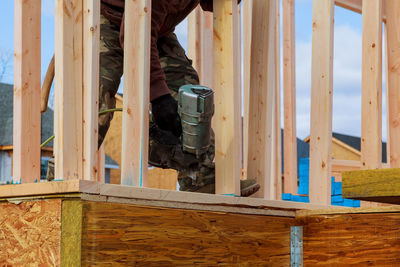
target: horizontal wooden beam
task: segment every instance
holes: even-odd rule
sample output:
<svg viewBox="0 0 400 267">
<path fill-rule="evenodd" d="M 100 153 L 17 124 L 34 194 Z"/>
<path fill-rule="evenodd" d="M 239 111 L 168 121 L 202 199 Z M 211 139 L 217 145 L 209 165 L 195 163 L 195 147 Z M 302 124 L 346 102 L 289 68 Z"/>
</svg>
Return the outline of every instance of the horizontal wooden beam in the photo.
<svg viewBox="0 0 400 267">
<path fill-rule="evenodd" d="M 353 11 L 357 13 L 362 14 L 362 0 L 335 0 L 335 5 L 339 6 L 346 9 Z M 383 12 L 382 17 L 383 21 L 386 21 L 386 13 L 385 2 L 384 0 L 382 4 L 383 6 Z"/>
<path fill-rule="evenodd" d="M 342 174 L 343 197 L 347 198 L 371 201 L 395 204 L 400 204 L 400 168 L 394 169 L 363 170 L 357 171 L 347 171 Z"/>
</svg>

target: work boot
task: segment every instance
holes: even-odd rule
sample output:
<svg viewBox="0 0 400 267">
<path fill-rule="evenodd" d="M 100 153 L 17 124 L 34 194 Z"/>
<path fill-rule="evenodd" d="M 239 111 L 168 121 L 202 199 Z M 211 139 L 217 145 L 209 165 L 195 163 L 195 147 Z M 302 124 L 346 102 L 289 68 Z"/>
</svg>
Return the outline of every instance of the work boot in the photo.
<svg viewBox="0 0 400 267">
<path fill-rule="evenodd" d="M 172 134 L 172 132 L 166 131 L 159 128 L 155 124 L 151 123 L 149 129 L 149 134 L 150 138 L 149 143 L 149 164 L 156 167 L 163 168 L 174 169 L 178 171 L 194 171 L 199 169 L 200 165 L 200 159 L 196 158 L 196 156 L 192 154 L 184 152 L 179 138 Z"/>
<path fill-rule="evenodd" d="M 184 177 L 178 178 L 179 186 L 180 186 L 179 191 L 193 192 L 202 193 L 215 194 L 215 179 L 213 178 L 203 179 L 202 183 L 198 184 L 194 183 L 190 177 Z M 248 179 L 244 180 L 241 180 L 240 183 L 241 196 L 246 197 L 250 196 L 257 192 L 260 188 L 260 185 L 253 179 Z"/>
</svg>

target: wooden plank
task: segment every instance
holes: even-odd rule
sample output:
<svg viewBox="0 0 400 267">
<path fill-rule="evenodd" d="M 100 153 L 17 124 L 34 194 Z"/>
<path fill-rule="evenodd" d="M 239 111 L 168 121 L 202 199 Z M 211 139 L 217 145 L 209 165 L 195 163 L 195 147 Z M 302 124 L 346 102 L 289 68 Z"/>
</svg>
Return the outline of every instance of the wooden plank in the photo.
<svg viewBox="0 0 400 267">
<path fill-rule="evenodd" d="M 253 0 L 243 1 L 243 66 L 243 158 L 244 178 L 249 178 L 247 177 L 248 169 L 248 152 L 249 130 L 249 108 L 250 102 L 249 98 L 250 94 L 250 76 L 251 54 L 251 44 L 252 22 L 252 12 Z"/>
<path fill-rule="evenodd" d="M 272 165 L 274 164 L 273 151 L 275 144 L 272 133 L 275 122 L 274 112 L 275 106 L 274 107 L 276 89 L 275 48 L 276 43 L 275 39 L 276 5 L 276 1 L 269 1 L 253 0 L 252 26 L 251 60 L 250 79 L 249 126 L 248 177 L 255 178 L 262 187 L 256 196 L 268 199 L 274 199 L 276 195 L 274 183 L 276 178 L 272 176 Z"/>
<path fill-rule="evenodd" d="M 14 23 L 15 27 L 14 40 L 14 85 L 13 120 L 13 179 L 14 183 L 26 183 L 33 182 L 40 179 L 40 135 L 41 130 L 40 107 L 40 98 L 41 76 L 40 72 L 41 60 L 41 2 L 38 0 L 25 1 L 19 0 L 15 2 L 15 8 Z"/>
<path fill-rule="evenodd" d="M 330 176 L 331 172 L 331 149 L 332 127 L 332 100 L 333 78 L 333 32 L 334 10 L 334 0 L 329 0 L 325 1 L 313 0 L 313 24 L 312 47 L 311 109 L 310 142 L 310 203 L 330 204 L 331 200 Z"/>
<path fill-rule="evenodd" d="M 58 179 L 82 179 L 83 148 L 82 139 L 83 130 L 82 121 L 83 116 L 82 112 L 83 54 L 82 44 L 83 42 L 83 26 L 82 1 L 76 0 L 59 0 L 55 2 L 55 94 L 54 127 L 55 139 L 54 143 L 55 165 L 55 177 Z"/>
<path fill-rule="evenodd" d="M 241 156 L 240 151 L 241 147 L 240 132 L 241 119 L 240 112 L 240 88 L 237 82 L 238 68 L 234 65 L 239 43 L 236 42 L 238 33 L 237 20 L 237 0 L 222 0 L 214 2 L 214 64 L 215 76 L 214 80 L 215 98 L 215 114 L 214 118 L 215 128 L 215 151 L 216 173 L 216 194 L 227 194 L 240 195 L 240 165 Z"/>
<path fill-rule="evenodd" d="M 365 200 L 379 202 L 395 204 L 400 204 L 400 169 L 379 169 L 377 170 L 372 170 L 350 171 L 341 173 L 343 177 L 342 183 L 343 197 L 348 198 Z"/>
<path fill-rule="evenodd" d="M 295 0 L 283 0 L 282 4 L 283 16 L 283 75 L 284 121 L 284 193 L 297 194 L 297 146 L 296 123 L 296 96 L 295 51 Z"/>
<path fill-rule="evenodd" d="M 188 17 L 188 53 L 187 51 L 188 57 L 192 60 L 192 64 L 198 74 L 200 79 L 202 78 L 202 61 L 202 28 L 202 11 L 200 6 L 199 6 L 191 12 Z"/>
<path fill-rule="evenodd" d="M 62 220 L 61 245 L 61 266 L 81 266 L 82 258 L 82 224 L 83 220 L 82 207 L 82 201 L 78 200 L 63 200 L 62 203 L 62 215 L 61 222 Z"/>
<path fill-rule="evenodd" d="M 335 0 L 335 5 L 339 6 L 346 9 L 353 11 L 357 13 L 362 14 L 362 0 Z M 382 13 L 383 11 L 382 18 L 383 22 L 386 22 L 387 17 L 386 8 L 386 0 L 384 0 L 382 3 L 382 8 L 383 6 Z"/>
<path fill-rule="evenodd" d="M 362 114 L 361 123 L 362 127 L 361 136 L 361 160 L 363 169 L 375 169 L 381 167 L 382 159 L 382 22 L 382 0 L 373 0 L 371 1 L 363 1 L 363 12 L 362 21 L 363 25 L 362 56 Z"/>
<path fill-rule="evenodd" d="M 385 32 L 387 39 L 386 54 L 387 52 L 387 67 L 386 71 L 387 77 L 386 81 L 387 87 L 387 104 L 388 136 L 388 149 L 390 150 L 388 160 L 392 168 L 400 168 L 400 109 L 399 105 L 400 99 L 400 93 L 398 89 L 400 85 L 400 70 L 399 66 L 400 58 L 400 1 L 386 0 L 387 11 L 386 9 L 387 18 Z"/>
<path fill-rule="evenodd" d="M 329 215 L 318 215 L 307 217 L 297 221 L 298 225 L 303 225 L 303 262 L 304 266 L 398 266 L 400 263 L 400 230 L 398 227 L 400 219 L 400 213 L 357 214 Z"/>
<path fill-rule="evenodd" d="M 100 2 L 97 0 L 84 0 L 83 3 L 83 85 L 83 178 L 86 180 L 95 180 L 97 176 L 97 172 L 102 171 L 97 169 L 98 126 L 98 120 L 99 76 L 99 63 L 100 41 Z"/>
<path fill-rule="evenodd" d="M 149 97 L 150 75 L 151 9 L 151 0 L 141 0 L 139 1 L 125 1 L 125 36 L 131 37 L 125 39 L 124 46 L 124 90 L 123 113 L 122 146 L 122 151 L 121 184 L 126 185 L 141 186 L 147 186 L 148 154 L 148 135 L 149 113 Z"/>
<path fill-rule="evenodd" d="M 84 219 L 83 232 L 83 248 L 82 259 L 85 266 L 112 264 L 129 265 L 133 262 L 139 262 L 145 266 L 193 266 L 198 265 L 207 266 L 228 265 L 226 266 L 239 265 L 258 266 L 265 265 L 290 266 L 290 226 L 294 222 L 294 218 L 281 218 L 277 217 L 223 213 L 167 208 L 153 208 L 122 204 L 88 202 L 83 204 Z M 250 218 L 251 223 L 247 223 Z"/>
<path fill-rule="evenodd" d="M 274 163 L 274 168 L 273 177 L 275 177 L 275 200 L 282 200 L 282 160 L 281 137 L 281 78 L 281 66 L 280 62 L 281 58 L 280 51 L 281 44 L 280 39 L 280 29 L 281 31 L 280 22 L 280 0 L 276 0 L 275 25 L 275 39 L 276 43 L 275 48 L 275 73 L 276 77 L 275 79 L 276 83 L 275 100 L 275 108 L 274 112 L 275 116 L 274 131 L 274 157 L 273 155 Z"/>
<path fill-rule="evenodd" d="M 61 199 L 54 200 L 38 201 L 29 201 L 16 204 L 17 203 L 0 202 L 0 245 L 1 249 L 0 258 L 0 266 L 30 266 L 34 263 L 38 266 L 60 266 L 61 223 Z"/>
<path fill-rule="evenodd" d="M 201 55 L 202 55 L 201 62 L 201 72 L 200 83 L 210 88 L 213 88 L 214 80 L 213 56 L 213 14 L 210 12 L 202 12 L 202 20 L 201 35 L 202 40 Z"/>
<path fill-rule="evenodd" d="M 104 141 L 103 143 L 97 151 L 96 159 L 97 159 L 96 165 L 95 167 L 97 171 L 95 177 L 97 182 L 104 183 L 105 183 L 105 146 Z"/>
<path fill-rule="evenodd" d="M 83 192 L 91 194 L 99 194 L 100 187 L 98 183 L 93 181 L 77 180 L 70 180 L 66 181 L 58 181 L 37 183 L 14 185 L 4 185 L 0 186 L 0 198 L 12 198 L 16 197 L 37 196 L 50 195 L 68 193 L 72 193 Z"/>
</svg>

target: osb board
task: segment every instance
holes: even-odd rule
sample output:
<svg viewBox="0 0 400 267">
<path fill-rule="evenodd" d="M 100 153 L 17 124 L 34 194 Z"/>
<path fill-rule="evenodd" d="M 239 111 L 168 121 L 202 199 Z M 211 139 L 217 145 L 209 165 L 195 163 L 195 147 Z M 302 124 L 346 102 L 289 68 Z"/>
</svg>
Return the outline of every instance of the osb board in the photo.
<svg viewBox="0 0 400 267">
<path fill-rule="evenodd" d="M 400 204 L 400 169 L 378 169 L 376 170 L 369 170 L 349 171 L 343 172 L 342 176 L 343 196 L 345 198 L 357 199 L 369 201 L 388 203 L 395 204 Z"/>
<path fill-rule="evenodd" d="M 299 218 L 296 223 L 303 226 L 303 248 L 304 266 L 400 266 L 400 213 L 374 213 L 370 214 L 349 214 L 327 215 L 318 215 Z"/>
<path fill-rule="evenodd" d="M 145 207 L 123 204 L 91 202 L 86 202 L 83 206 L 82 259 L 83 266 L 216 266 L 220 265 L 229 266 L 290 266 L 290 226 L 293 222 L 294 218 L 289 218 L 202 211 Z"/>
<path fill-rule="evenodd" d="M 43 201 L 34 201 L 22 202 L 18 204 L 4 202 L 0 204 L 0 266 L 60 266 L 61 219 L 61 199 L 54 199 Z"/>
</svg>

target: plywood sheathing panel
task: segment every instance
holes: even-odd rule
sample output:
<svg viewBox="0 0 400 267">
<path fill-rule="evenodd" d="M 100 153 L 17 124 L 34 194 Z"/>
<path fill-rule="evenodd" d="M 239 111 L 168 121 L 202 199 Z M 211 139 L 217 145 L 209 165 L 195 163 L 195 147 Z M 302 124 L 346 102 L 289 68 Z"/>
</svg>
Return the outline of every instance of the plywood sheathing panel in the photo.
<svg viewBox="0 0 400 267">
<path fill-rule="evenodd" d="M 343 178 L 342 182 L 343 188 L 343 197 L 380 202 L 395 204 L 400 204 L 400 169 L 380 169 L 376 170 L 369 170 L 353 171 L 343 172 Z"/>
<path fill-rule="evenodd" d="M 53 199 L 55 200 L 37 201 L 31 201 L 19 203 L 0 203 L 0 266 L 60 266 L 61 221 L 61 199 Z"/>
<path fill-rule="evenodd" d="M 272 265 L 277 266 L 290 266 L 290 226 L 295 219 L 252 215 L 250 219 L 247 215 L 228 213 L 141 207 L 131 205 L 89 202 L 83 205 L 84 218 L 83 233 L 83 265 L 94 266 L 105 266 L 106 264 L 124 266 L 215 266 L 219 265 L 236 266 L 243 264 L 250 266 Z"/>
<path fill-rule="evenodd" d="M 389 213 L 385 214 L 379 213 L 377 214 L 352 214 L 330 215 L 319 215 L 304 217 L 296 222 L 296 225 L 303 225 L 303 262 L 304 266 L 400 266 L 400 228 L 398 227 L 400 223 L 400 213 Z"/>
</svg>

